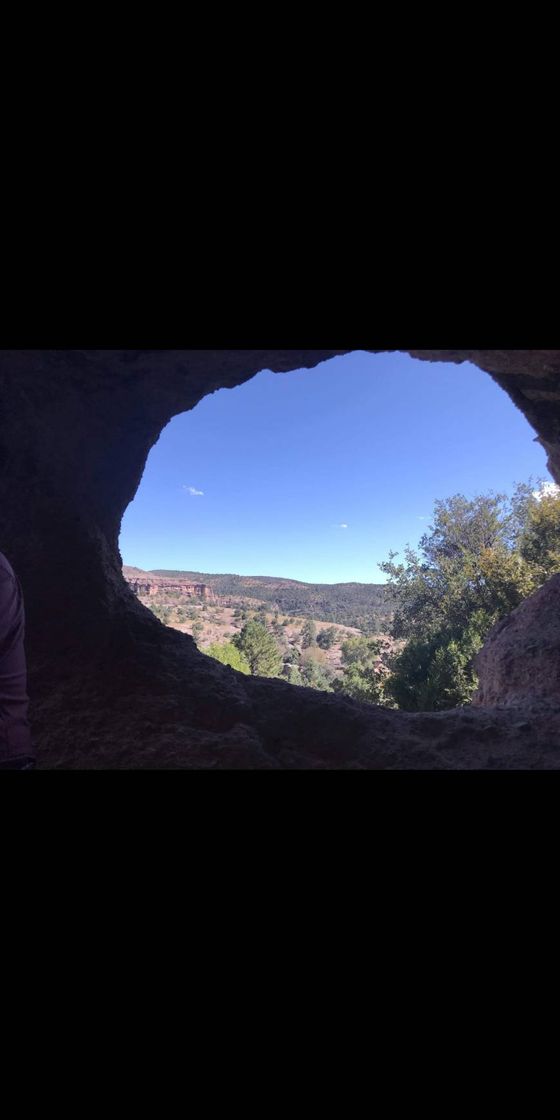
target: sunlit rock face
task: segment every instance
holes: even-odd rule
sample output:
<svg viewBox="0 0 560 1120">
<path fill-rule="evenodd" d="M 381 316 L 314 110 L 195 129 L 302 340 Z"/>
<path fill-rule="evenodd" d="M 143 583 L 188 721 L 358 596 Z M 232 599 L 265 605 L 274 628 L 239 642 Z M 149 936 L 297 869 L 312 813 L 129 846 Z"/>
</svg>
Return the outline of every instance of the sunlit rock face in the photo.
<svg viewBox="0 0 560 1120">
<path fill-rule="evenodd" d="M 163 592 L 179 592 L 183 599 L 189 599 L 213 601 L 215 597 L 212 592 L 210 587 L 204 584 L 162 577 L 138 577 L 128 574 L 125 566 L 123 570 L 127 584 L 138 597 L 155 597 Z"/>
<path fill-rule="evenodd" d="M 560 695 L 560 575 L 556 575 L 533 594 L 508 616 L 493 627 L 483 649 L 475 661 L 481 685 L 472 703 L 487 707 L 502 705 L 519 708 L 528 705 L 558 703 Z"/>
<path fill-rule="evenodd" d="M 32 721 L 42 766 L 84 768 L 291 767 L 424 768 L 556 766 L 560 737 L 560 687 L 555 672 L 524 675 L 528 651 L 517 619 L 490 640 L 480 657 L 481 686 L 476 707 L 437 715 L 410 715 L 369 708 L 337 697 L 239 675 L 200 654 L 189 637 L 163 627 L 137 600 L 123 578 L 118 539 L 122 516 L 138 489 L 149 451 L 172 416 L 192 408 L 209 392 L 243 383 L 264 368 L 281 373 L 319 363 L 345 351 L 321 350 L 37 350 L 0 351 L 0 504 L 0 546 L 18 573 L 25 593 Z M 413 357 L 434 361 L 473 362 L 491 374 L 526 415 L 548 454 L 551 474 L 560 483 L 560 351 L 410 351 Z M 559 623 L 556 585 L 552 580 L 538 594 L 538 610 L 524 603 L 515 614 L 528 619 L 532 610 L 547 618 L 546 659 L 554 647 L 553 630 Z M 538 664 L 539 629 L 531 615 L 530 626 Z"/>
</svg>

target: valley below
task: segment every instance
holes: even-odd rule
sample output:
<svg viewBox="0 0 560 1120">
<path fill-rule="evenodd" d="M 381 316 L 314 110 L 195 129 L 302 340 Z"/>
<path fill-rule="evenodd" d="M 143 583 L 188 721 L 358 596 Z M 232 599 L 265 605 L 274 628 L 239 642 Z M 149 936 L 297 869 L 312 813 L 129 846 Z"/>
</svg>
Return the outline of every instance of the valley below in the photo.
<svg viewBox="0 0 560 1120">
<path fill-rule="evenodd" d="M 122 573 L 140 601 L 166 626 L 192 636 L 201 652 L 211 654 L 236 640 L 250 621 L 260 623 L 274 641 L 282 665 L 277 674 L 292 683 L 330 691 L 335 681 L 343 679 L 343 645 L 352 640 L 375 636 L 388 654 L 396 645 L 384 631 L 392 617 L 392 605 L 382 585 L 341 584 L 315 585 L 272 577 L 246 577 L 185 571 L 149 571 L 124 565 Z M 375 671 L 383 672 L 383 663 L 380 657 L 371 668 Z"/>
</svg>

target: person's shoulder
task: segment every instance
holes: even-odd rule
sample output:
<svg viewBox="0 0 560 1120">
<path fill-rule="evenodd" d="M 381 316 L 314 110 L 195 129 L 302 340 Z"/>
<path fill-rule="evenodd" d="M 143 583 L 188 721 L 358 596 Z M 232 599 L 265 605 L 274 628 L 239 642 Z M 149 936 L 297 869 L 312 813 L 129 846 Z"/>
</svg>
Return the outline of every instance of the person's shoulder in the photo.
<svg viewBox="0 0 560 1120">
<path fill-rule="evenodd" d="M 4 580 L 9 578 L 11 580 L 15 579 L 15 574 L 9 562 L 4 554 L 0 552 L 0 579 Z"/>
</svg>

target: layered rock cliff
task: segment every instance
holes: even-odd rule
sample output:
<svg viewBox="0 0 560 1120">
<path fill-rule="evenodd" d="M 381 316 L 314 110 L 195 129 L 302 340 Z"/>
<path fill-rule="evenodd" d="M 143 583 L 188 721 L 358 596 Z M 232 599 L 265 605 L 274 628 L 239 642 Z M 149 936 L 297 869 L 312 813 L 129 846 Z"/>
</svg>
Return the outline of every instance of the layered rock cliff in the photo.
<svg viewBox="0 0 560 1120">
<path fill-rule="evenodd" d="M 0 546 L 17 570 L 25 592 L 32 720 L 43 767 L 384 767 L 557 766 L 560 743 L 560 696 L 557 655 L 558 598 L 553 580 L 519 610 L 519 617 L 489 642 L 480 660 L 481 684 L 478 705 L 462 711 L 418 716 L 379 710 L 272 681 L 243 677 L 201 655 L 188 637 L 166 629 L 139 603 L 123 577 L 117 543 L 122 515 L 137 491 L 149 451 L 172 416 L 194 407 L 207 393 L 244 382 L 264 368 L 282 372 L 315 365 L 343 351 L 323 350 L 10 350 L 0 352 L 1 419 L 0 424 Z M 547 452 L 552 476 L 560 482 L 560 351 L 409 351 L 422 360 L 471 361 L 489 373 L 526 415 Z M 537 696 L 526 678 L 527 648 L 532 642 L 548 668 Z M 540 636 L 538 619 L 549 618 L 546 640 Z"/>
<path fill-rule="evenodd" d="M 141 596 L 153 597 L 163 592 L 178 592 L 182 597 L 201 599 L 208 601 L 214 600 L 214 595 L 210 587 L 202 583 L 196 583 L 154 575 L 123 566 L 123 575 L 128 585 L 136 595 Z"/>
</svg>

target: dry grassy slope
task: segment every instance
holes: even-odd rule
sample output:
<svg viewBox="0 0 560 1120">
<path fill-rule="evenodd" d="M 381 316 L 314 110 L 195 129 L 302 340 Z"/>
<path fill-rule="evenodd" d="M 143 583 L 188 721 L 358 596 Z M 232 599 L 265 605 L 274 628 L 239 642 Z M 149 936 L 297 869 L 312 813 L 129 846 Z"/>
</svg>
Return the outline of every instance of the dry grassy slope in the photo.
<svg viewBox="0 0 560 1120">
<path fill-rule="evenodd" d="M 155 596 L 139 596 L 140 601 L 150 609 L 168 609 L 170 613 L 167 624 L 171 628 L 193 636 L 194 626 L 202 626 L 202 631 L 195 636 L 199 647 L 203 653 L 209 646 L 230 641 L 243 628 L 244 620 L 234 617 L 237 607 L 245 610 L 251 618 L 259 607 L 266 607 L 268 622 L 275 618 L 276 612 L 270 609 L 270 604 L 255 597 L 235 596 L 216 597 L 209 603 L 187 597 L 170 594 L 164 590 Z M 329 651 L 321 651 L 317 648 L 316 658 L 336 673 L 341 670 L 341 645 L 348 638 L 359 636 L 361 631 L 354 627 L 336 624 L 335 628 L 340 638 Z M 287 644 L 302 652 L 301 630 L 309 618 L 289 616 L 278 612 L 278 623 L 283 629 L 278 642 L 282 646 L 282 637 Z M 149 574 L 127 566 L 124 570 L 125 574 L 149 579 Z M 331 626 L 320 619 L 314 619 L 317 632 Z M 184 618 L 177 614 L 178 609 L 193 616 Z"/>
<path fill-rule="evenodd" d="M 393 605 L 383 584 L 342 583 L 338 584 L 314 584 L 278 577 L 232 575 L 157 569 L 146 575 L 179 579 L 207 584 L 217 596 L 248 596 L 262 601 L 271 610 L 276 610 L 295 616 L 320 620 L 324 624 L 344 625 L 353 628 L 372 630 L 373 624 L 377 625 L 390 614 Z"/>
</svg>

